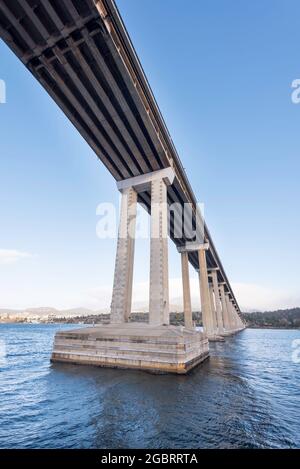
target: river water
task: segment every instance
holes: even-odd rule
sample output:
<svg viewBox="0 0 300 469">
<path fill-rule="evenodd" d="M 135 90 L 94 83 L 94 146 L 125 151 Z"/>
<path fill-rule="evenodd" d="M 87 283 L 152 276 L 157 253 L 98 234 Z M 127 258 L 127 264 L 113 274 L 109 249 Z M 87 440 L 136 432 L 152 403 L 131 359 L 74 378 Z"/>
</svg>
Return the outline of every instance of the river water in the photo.
<svg viewBox="0 0 300 469">
<path fill-rule="evenodd" d="M 300 362 L 300 331 L 248 329 L 222 343 L 211 344 L 211 356 L 203 365 L 196 368 L 188 376 L 154 375 L 143 372 L 49 363 L 54 334 L 58 330 L 79 326 L 26 324 L 1 324 L 0 332 L 0 448 L 279 448 L 300 448 Z"/>
</svg>

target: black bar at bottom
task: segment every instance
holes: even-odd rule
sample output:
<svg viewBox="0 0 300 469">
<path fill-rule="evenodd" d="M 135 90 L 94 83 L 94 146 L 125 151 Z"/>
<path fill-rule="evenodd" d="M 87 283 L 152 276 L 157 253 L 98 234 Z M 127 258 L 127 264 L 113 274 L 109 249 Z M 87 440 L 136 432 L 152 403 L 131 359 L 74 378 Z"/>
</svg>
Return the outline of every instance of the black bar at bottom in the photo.
<svg viewBox="0 0 300 469">
<path fill-rule="evenodd" d="M 247 460 L 247 464 L 258 461 L 271 463 L 273 459 L 277 464 L 281 462 L 287 464 L 289 457 L 294 458 L 299 450 L 239 449 L 233 450 L 220 450 L 206 449 L 200 450 L 190 449 L 158 450 L 130 449 L 104 450 L 100 449 L 82 450 L 49 449 L 27 450 L 6 450 L 4 449 L 0 451 L 0 463 L 6 462 L 24 464 L 28 463 L 49 464 L 59 462 L 80 464 L 106 467 L 109 466 L 120 465 L 124 467 L 138 467 L 147 464 L 174 464 L 199 465 L 206 461 L 214 463 L 234 462 L 243 463 Z"/>
</svg>

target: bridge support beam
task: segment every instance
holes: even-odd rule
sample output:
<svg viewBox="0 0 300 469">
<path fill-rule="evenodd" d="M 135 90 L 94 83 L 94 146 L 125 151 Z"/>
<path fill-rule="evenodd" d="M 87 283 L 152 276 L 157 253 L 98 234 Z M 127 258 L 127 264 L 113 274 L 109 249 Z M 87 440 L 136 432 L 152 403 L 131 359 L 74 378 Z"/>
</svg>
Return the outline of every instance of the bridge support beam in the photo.
<svg viewBox="0 0 300 469">
<path fill-rule="evenodd" d="M 186 328 L 193 328 L 192 311 L 191 301 L 190 284 L 189 271 L 189 267 L 188 252 L 181 252 L 181 261 L 182 273 L 183 295 L 183 299 L 184 319 L 184 323 Z"/>
<path fill-rule="evenodd" d="M 238 316 L 237 312 L 233 303 L 232 304 L 232 310 L 234 321 L 235 329 L 237 330 L 241 329 L 240 328 L 238 320 Z"/>
<path fill-rule="evenodd" d="M 217 330 L 218 334 L 222 334 L 224 331 L 224 327 L 222 313 L 220 299 L 220 294 L 218 282 L 217 271 L 213 270 L 211 274 L 212 275 L 213 287 L 215 299 L 216 306 L 217 326 Z"/>
<path fill-rule="evenodd" d="M 232 334 L 233 333 L 236 331 L 236 327 L 235 322 L 233 311 L 233 306 L 228 292 L 225 295 L 227 308 L 229 321 L 229 330 Z"/>
<path fill-rule="evenodd" d="M 169 289 L 168 266 L 168 224 L 167 187 L 163 179 L 159 179 L 151 182 L 151 230 L 150 263 L 149 317 L 149 323 L 153 325 L 169 325 Z"/>
<path fill-rule="evenodd" d="M 209 340 L 214 341 L 225 341 L 219 333 L 219 332 L 216 307 L 216 301 L 217 301 L 214 294 L 213 284 L 209 282 L 209 290 L 211 307 L 212 319 L 212 329 L 213 333 L 209 336 Z"/>
<path fill-rule="evenodd" d="M 217 331 L 217 322 L 215 305 L 214 296 L 213 287 L 212 283 L 209 283 L 209 292 L 211 308 L 212 325 L 212 329 L 214 332 L 215 334 Z"/>
<path fill-rule="evenodd" d="M 233 309 L 235 320 L 236 327 L 238 331 L 242 330 L 244 329 L 244 325 L 243 322 L 240 317 L 238 313 L 238 311 L 235 305 L 233 305 Z"/>
<path fill-rule="evenodd" d="M 111 306 L 111 323 L 123 323 L 127 321 L 131 312 L 132 292 L 133 269 L 134 259 L 135 229 L 136 223 L 137 193 L 131 186 L 122 191 L 120 219 L 118 237 L 116 258 L 112 299 Z"/>
<path fill-rule="evenodd" d="M 221 340 L 219 336 L 216 333 L 216 329 L 214 323 L 214 318 L 213 316 L 214 312 L 212 309 L 211 298 L 209 288 L 208 275 L 206 257 L 206 251 L 208 248 L 208 244 L 204 244 L 198 249 L 199 269 L 199 280 L 200 288 L 201 306 L 203 327 L 210 341 Z"/>
<path fill-rule="evenodd" d="M 201 303 L 202 321 L 204 330 L 207 334 L 208 338 L 213 335 L 212 315 L 210 299 L 209 292 L 208 279 L 206 258 L 205 247 L 198 250 L 199 268 L 199 277 L 200 295 Z"/>
<path fill-rule="evenodd" d="M 209 243 L 203 243 L 197 244 L 193 243 L 189 243 L 185 246 L 177 248 L 180 253 L 196 252 L 198 253 L 199 271 L 198 269 L 200 291 L 201 307 L 203 328 L 209 340 L 214 341 L 218 340 L 223 341 L 222 337 L 217 334 L 217 320 L 213 296 L 213 286 L 209 286 L 208 271 L 206 257 L 206 252 L 209 248 Z"/>
<path fill-rule="evenodd" d="M 122 193 L 121 212 L 111 312 L 111 324 L 82 329 L 75 331 L 56 334 L 51 361 L 78 363 L 111 367 L 142 369 L 150 371 L 184 374 L 205 360 L 209 355 L 208 338 L 204 333 L 192 327 L 192 316 L 187 252 L 182 253 L 182 268 L 184 291 L 185 315 L 185 328 L 169 325 L 168 240 L 168 229 L 167 185 L 172 183 L 175 175 L 171 167 L 167 169 L 119 182 L 118 187 Z M 151 193 L 150 290 L 149 324 L 141 323 L 127 322 L 131 311 L 133 262 L 134 258 L 134 244 L 136 216 L 137 193 L 145 190 Z M 70 337 L 72 337 L 72 343 L 70 347 Z"/>
<path fill-rule="evenodd" d="M 222 308 L 222 314 L 224 329 L 224 331 L 222 335 L 229 335 L 231 332 L 231 326 L 229 318 L 229 313 L 226 298 L 224 283 L 219 284 L 220 291 L 220 295 Z"/>
<path fill-rule="evenodd" d="M 245 329 L 246 326 L 245 325 L 239 313 L 239 310 L 237 310 L 238 318 L 238 322 L 241 329 L 241 330 Z"/>
<path fill-rule="evenodd" d="M 137 200 L 138 192 L 151 191 L 151 230 L 150 263 L 150 298 L 149 323 L 153 325 L 169 324 L 169 301 L 168 258 L 168 219 L 167 186 L 173 183 L 175 174 L 172 168 L 160 170 L 120 181 L 116 184 L 122 194 L 120 219 L 115 267 L 114 282 L 111 309 L 111 323 L 123 323 L 128 321 L 131 311 L 135 235 Z"/>
</svg>

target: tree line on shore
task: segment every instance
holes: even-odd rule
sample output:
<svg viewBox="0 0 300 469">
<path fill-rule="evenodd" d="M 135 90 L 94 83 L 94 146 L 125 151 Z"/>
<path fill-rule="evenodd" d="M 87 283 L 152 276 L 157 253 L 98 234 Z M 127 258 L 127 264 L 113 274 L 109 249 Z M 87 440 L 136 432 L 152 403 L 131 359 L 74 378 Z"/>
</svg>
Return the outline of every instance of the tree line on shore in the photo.
<svg viewBox="0 0 300 469">
<path fill-rule="evenodd" d="M 261 312 L 242 313 L 242 315 L 247 324 L 248 327 L 253 328 L 300 328 L 300 308 L 295 308 L 291 309 Z M 86 324 L 102 324 L 109 323 L 110 318 L 110 314 L 101 314 L 97 315 L 81 316 L 57 319 L 55 322 L 59 322 L 76 323 L 80 322 Z M 184 318 L 183 313 L 170 313 L 170 322 L 174 325 L 184 325 Z M 148 322 L 148 313 L 140 313 L 136 312 L 131 314 L 130 320 L 136 322 Z M 193 312 L 193 321 L 196 326 L 202 326 L 202 317 L 201 312 Z"/>
<path fill-rule="evenodd" d="M 293 308 L 291 309 L 279 310 L 273 311 L 261 312 L 243 313 L 243 316 L 247 323 L 248 327 L 267 328 L 300 328 L 300 308 Z"/>
</svg>

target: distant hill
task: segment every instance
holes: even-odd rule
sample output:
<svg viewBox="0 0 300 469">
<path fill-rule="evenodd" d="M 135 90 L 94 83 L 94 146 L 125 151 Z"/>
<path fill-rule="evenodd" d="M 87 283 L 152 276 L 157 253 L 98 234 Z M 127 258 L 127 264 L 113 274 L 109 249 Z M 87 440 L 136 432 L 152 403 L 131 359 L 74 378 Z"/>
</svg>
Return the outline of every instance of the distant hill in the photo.
<svg viewBox="0 0 300 469">
<path fill-rule="evenodd" d="M 261 312 L 243 313 L 243 317 L 244 317 L 249 327 L 258 328 L 264 327 L 267 328 L 300 328 L 300 307 L 291 309 Z"/>
<path fill-rule="evenodd" d="M 28 308 L 24 310 L 8 309 L 9 308 L 0 309 L 0 317 L 10 316 L 14 316 L 18 317 L 23 318 L 34 316 L 41 318 L 50 316 L 61 317 L 82 317 L 103 314 L 105 314 L 106 310 L 96 311 L 91 310 L 87 308 L 82 307 L 70 309 L 60 310 L 50 307 L 39 307 L 35 308 Z"/>
</svg>

